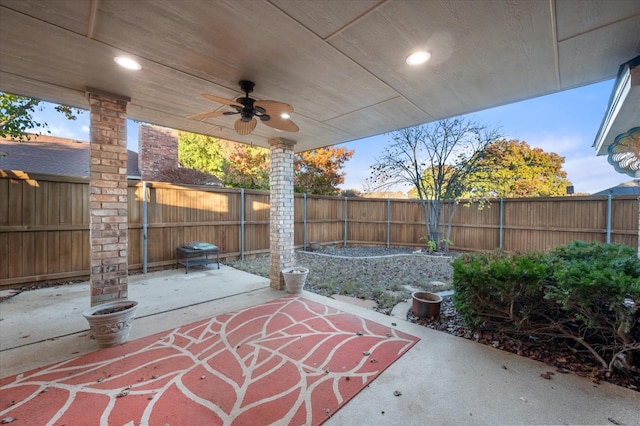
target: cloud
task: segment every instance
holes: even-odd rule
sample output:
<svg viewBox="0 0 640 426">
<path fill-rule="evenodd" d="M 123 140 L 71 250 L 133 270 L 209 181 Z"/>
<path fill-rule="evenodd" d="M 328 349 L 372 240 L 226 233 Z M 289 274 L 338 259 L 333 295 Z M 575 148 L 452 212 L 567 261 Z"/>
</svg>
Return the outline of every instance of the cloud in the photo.
<svg viewBox="0 0 640 426">
<path fill-rule="evenodd" d="M 47 130 L 50 131 L 50 134 L 57 137 L 78 140 L 88 140 L 87 135 L 82 135 L 81 132 L 78 132 L 78 128 L 71 128 L 67 126 L 62 123 L 57 123 L 57 125 L 49 125 Z"/>
<path fill-rule="evenodd" d="M 565 157 L 566 160 L 573 156 L 583 156 L 590 151 L 595 157 L 595 152 L 591 146 L 592 141 L 588 142 L 583 136 L 574 134 L 555 134 L 544 132 L 539 134 L 531 134 L 528 138 L 524 139 L 530 146 L 543 149 L 546 152 L 553 152 Z"/>
<path fill-rule="evenodd" d="M 565 161 L 564 170 L 567 172 L 568 178 L 574 185 L 574 191 L 577 193 L 595 193 L 609 188 L 630 180 L 630 176 L 616 172 L 612 166 L 607 162 L 607 156 L 594 156 L 586 156 L 574 157 Z"/>
</svg>

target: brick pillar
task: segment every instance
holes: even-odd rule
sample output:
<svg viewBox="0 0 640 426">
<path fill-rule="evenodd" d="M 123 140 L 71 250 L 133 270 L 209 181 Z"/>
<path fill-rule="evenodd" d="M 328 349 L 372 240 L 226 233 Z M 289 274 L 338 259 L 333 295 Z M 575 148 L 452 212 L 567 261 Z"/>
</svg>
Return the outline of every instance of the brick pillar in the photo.
<svg viewBox="0 0 640 426">
<path fill-rule="evenodd" d="M 91 89 L 87 89 L 90 107 L 90 266 L 91 306 L 128 297 L 128 223 L 127 178 L 126 115 L 129 98 L 104 93 Z"/>
<path fill-rule="evenodd" d="M 293 179 L 294 175 L 293 162 L 294 154 L 293 149 L 295 142 L 279 138 L 269 140 L 271 153 L 270 166 L 270 256 L 271 260 L 270 273 L 270 286 L 275 289 L 280 290 L 284 288 L 284 279 L 281 273 L 281 269 L 294 266 L 295 257 L 294 252 L 294 184 Z"/>
</svg>

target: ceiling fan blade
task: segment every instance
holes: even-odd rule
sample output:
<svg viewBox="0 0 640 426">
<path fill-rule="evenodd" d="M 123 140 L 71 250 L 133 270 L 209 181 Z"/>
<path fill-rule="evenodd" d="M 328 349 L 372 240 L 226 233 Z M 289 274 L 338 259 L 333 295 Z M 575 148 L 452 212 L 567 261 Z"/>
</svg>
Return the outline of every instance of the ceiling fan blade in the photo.
<svg viewBox="0 0 640 426">
<path fill-rule="evenodd" d="M 270 117 L 279 116 L 283 113 L 287 113 L 289 114 L 295 111 L 293 107 L 287 103 L 269 100 L 261 100 L 255 102 L 253 106 L 263 108 L 266 112 Z"/>
<path fill-rule="evenodd" d="M 234 128 L 239 135 L 247 135 L 251 133 L 255 128 L 257 124 L 257 120 L 253 117 L 251 121 L 247 122 L 243 122 L 241 118 L 236 120 L 234 124 Z"/>
<path fill-rule="evenodd" d="M 215 102 L 226 105 L 239 106 L 237 107 L 243 108 L 244 106 L 234 100 L 230 100 L 220 97 L 208 94 L 202 93 L 204 94 L 200 94 L 205 98 L 214 102 Z"/>
<path fill-rule="evenodd" d="M 262 122 L 266 125 L 277 130 L 288 132 L 298 132 L 299 128 L 294 122 L 289 119 L 284 119 L 279 116 L 280 115 L 271 116 L 269 120 Z"/>
<path fill-rule="evenodd" d="M 210 111 L 212 112 L 208 112 L 197 114 L 187 117 L 187 119 L 198 120 L 202 121 L 203 120 L 209 118 L 217 117 L 226 114 L 222 111 Z"/>
</svg>

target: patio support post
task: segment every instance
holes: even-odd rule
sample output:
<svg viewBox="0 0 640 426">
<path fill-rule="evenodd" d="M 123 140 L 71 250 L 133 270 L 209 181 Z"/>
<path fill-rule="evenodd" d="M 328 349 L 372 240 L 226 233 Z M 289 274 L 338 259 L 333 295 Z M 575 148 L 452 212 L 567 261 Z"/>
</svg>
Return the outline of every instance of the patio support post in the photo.
<svg viewBox="0 0 640 426">
<path fill-rule="evenodd" d="M 304 250 L 307 250 L 307 194 L 303 192 L 303 246 Z"/>
<path fill-rule="evenodd" d="M 244 188 L 241 188 L 240 191 L 240 260 L 245 261 L 245 195 Z"/>
<path fill-rule="evenodd" d="M 296 142 L 281 138 L 269 139 L 271 155 L 270 168 L 270 256 L 271 260 L 270 271 L 270 287 L 279 290 L 284 289 L 284 278 L 281 273 L 282 269 L 294 266 L 295 261 L 294 244 L 294 172 L 293 164 L 294 154 L 293 148 Z"/>
<path fill-rule="evenodd" d="M 348 227 L 348 213 L 347 198 L 345 195 L 344 199 L 343 208 L 343 247 L 347 247 Z"/>
<path fill-rule="evenodd" d="M 499 247 L 502 251 L 503 248 L 504 228 L 504 199 L 500 197 L 499 208 Z"/>
<path fill-rule="evenodd" d="M 391 222 L 391 200 L 387 198 L 387 213 L 386 234 L 386 248 L 390 248 L 391 228 L 390 230 L 391 225 L 390 220 Z"/>
<path fill-rule="evenodd" d="M 612 219 L 612 194 L 608 194 L 607 198 L 606 217 L 606 244 L 611 244 Z"/>
<path fill-rule="evenodd" d="M 90 210 L 89 214 L 90 236 L 90 278 L 91 306 L 128 297 L 128 216 L 127 171 L 126 122 L 129 98 L 102 92 L 87 87 L 87 95 L 90 105 Z"/>
<path fill-rule="evenodd" d="M 143 273 L 147 275 L 148 263 L 148 207 L 149 193 L 148 184 L 145 180 L 142 183 L 142 225 L 142 241 L 143 239 L 142 250 Z"/>
</svg>

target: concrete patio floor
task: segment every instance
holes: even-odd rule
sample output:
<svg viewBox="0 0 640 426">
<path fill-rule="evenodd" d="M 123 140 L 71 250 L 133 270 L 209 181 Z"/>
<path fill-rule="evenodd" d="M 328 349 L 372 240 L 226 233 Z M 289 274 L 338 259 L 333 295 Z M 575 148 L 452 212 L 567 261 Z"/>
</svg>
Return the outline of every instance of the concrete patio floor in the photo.
<svg viewBox="0 0 640 426">
<path fill-rule="evenodd" d="M 400 424 L 406 425 L 515 424 L 611 424 L 640 425 L 640 393 L 606 383 L 594 384 L 589 379 L 570 374 L 554 374 L 551 380 L 542 379 L 541 374 L 555 369 L 544 364 L 423 327 L 346 302 L 324 297 L 304 291 L 303 297 L 409 333 L 422 339 L 417 344 L 327 421 L 325 425 L 377 425 Z M 89 306 L 89 284 L 82 283 L 24 292 L 0 304 L 0 376 L 4 377 L 98 350 L 97 342 L 89 338 L 88 325 L 80 313 Z M 187 275 L 182 268 L 129 277 L 129 297 L 140 302 L 130 339 L 139 338 L 222 313 L 254 305 L 284 296 L 285 292 L 271 289 L 266 279 L 222 265 L 220 270 L 211 267 L 191 270 Z"/>
</svg>

